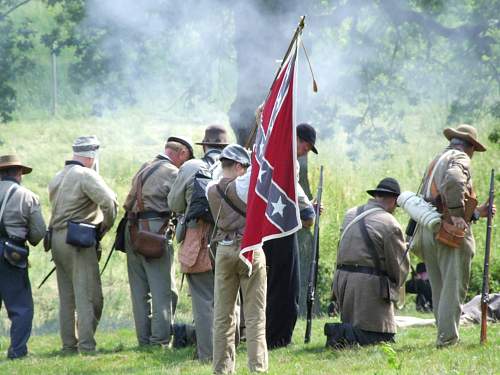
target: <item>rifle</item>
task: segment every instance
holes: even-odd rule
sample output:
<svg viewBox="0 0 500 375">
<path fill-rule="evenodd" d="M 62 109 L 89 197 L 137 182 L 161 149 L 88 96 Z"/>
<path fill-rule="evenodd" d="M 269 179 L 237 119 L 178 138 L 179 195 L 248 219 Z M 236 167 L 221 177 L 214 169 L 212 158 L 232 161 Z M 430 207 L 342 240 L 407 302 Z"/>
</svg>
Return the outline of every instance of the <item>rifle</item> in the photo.
<svg viewBox="0 0 500 375">
<path fill-rule="evenodd" d="M 115 249 L 115 245 L 114 243 L 107 257 L 104 265 L 101 270 L 100 276 L 102 276 L 105 270 L 106 269 Z"/>
<path fill-rule="evenodd" d="M 493 203 L 494 205 L 494 182 L 495 174 L 493 168 L 491 172 L 489 196 L 488 204 L 487 227 L 486 236 L 485 253 L 483 277 L 481 300 L 481 320 L 480 343 L 483 344 L 487 342 L 487 314 L 489 299 L 489 263 L 491 243 L 492 231 Z"/>
<path fill-rule="evenodd" d="M 44 278 L 40 284 L 39 283 L 38 289 L 40 289 L 50 277 L 56 270 L 56 269 L 55 265 L 51 270 Z"/>
<path fill-rule="evenodd" d="M 313 246 L 313 250 L 311 266 L 309 274 L 307 294 L 307 313 L 306 328 L 304 340 L 304 343 L 309 343 L 311 338 L 312 318 L 312 311 L 315 299 L 315 291 L 317 282 L 317 278 L 319 259 L 319 234 L 320 214 L 322 194 L 323 184 L 323 166 L 320 166 L 320 175 L 317 193 L 315 212 L 316 216 L 314 228 Z"/>
</svg>

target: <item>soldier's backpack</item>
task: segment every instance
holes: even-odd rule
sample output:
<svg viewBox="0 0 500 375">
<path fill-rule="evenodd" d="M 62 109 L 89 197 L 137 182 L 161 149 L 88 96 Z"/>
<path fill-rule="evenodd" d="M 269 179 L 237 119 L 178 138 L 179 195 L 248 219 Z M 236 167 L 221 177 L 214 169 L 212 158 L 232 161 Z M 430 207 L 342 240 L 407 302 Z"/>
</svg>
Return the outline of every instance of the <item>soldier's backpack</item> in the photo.
<svg viewBox="0 0 500 375">
<path fill-rule="evenodd" d="M 220 164 L 218 160 L 214 160 L 210 158 L 207 157 L 203 158 L 204 164 L 195 175 L 194 177 L 192 193 L 189 209 L 186 215 L 186 222 L 193 220 L 202 220 L 208 223 L 214 223 L 214 219 L 211 213 L 208 201 L 206 195 L 206 188 L 209 182 L 214 179 L 214 172 Z"/>
</svg>

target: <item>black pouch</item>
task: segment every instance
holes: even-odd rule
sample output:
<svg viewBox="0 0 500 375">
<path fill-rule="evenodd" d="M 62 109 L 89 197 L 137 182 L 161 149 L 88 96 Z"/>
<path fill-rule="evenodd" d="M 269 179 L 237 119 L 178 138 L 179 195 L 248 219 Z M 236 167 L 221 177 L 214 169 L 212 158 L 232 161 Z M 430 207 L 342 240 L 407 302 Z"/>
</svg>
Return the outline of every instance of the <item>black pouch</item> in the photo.
<svg viewBox="0 0 500 375">
<path fill-rule="evenodd" d="M 2 243 L 3 249 L 3 255 L 6 261 L 13 266 L 23 269 L 25 269 L 28 263 L 29 249 L 28 247 L 16 244 L 9 240 L 7 240 Z"/>
<path fill-rule="evenodd" d="M 125 243 L 125 235 L 127 220 L 127 215 L 125 214 L 119 223 L 116 230 L 116 234 L 114 244 L 114 249 L 119 251 L 126 252 Z"/>
<path fill-rule="evenodd" d="M 380 296 L 384 301 L 389 302 L 397 303 L 399 300 L 399 292 L 393 282 L 386 276 L 381 275 L 379 276 L 380 280 Z"/>
<path fill-rule="evenodd" d="M 45 252 L 47 252 L 51 250 L 52 232 L 52 228 L 49 227 L 47 230 L 43 239 L 43 247 Z"/>
<path fill-rule="evenodd" d="M 81 248 L 88 248 L 96 246 L 97 233 L 96 226 L 91 224 L 75 222 L 70 220 L 67 225 L 67 230 L 66 243 L 73 246 Z"/>
<path fill-rule="evenodd" d="M 406 228 L 405 233 L 407 236 L 411 237 L 414 235 L 417 223 L 415 220 L 411 219 L 410 219 L 408 223 Z"/>
</svg>

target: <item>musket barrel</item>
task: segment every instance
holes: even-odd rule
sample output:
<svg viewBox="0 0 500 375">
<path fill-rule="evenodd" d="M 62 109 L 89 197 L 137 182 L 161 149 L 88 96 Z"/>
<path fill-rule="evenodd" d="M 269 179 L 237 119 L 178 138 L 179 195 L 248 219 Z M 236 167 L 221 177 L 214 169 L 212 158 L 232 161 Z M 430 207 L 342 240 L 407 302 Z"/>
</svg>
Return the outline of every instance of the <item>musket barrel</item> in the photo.
<svg viewBox="0 0 500 375">
<path fill-rule="evenodd" d="M 312 326 L 312 310 L 314 305 L 315 295 L 315 290 L 317 282 L 317 277 L 319 257 L 319 230 L 321 206 L 323 181 L 323 166 L 320 166 L 320 176 L 317 193 L 315 212 L 316 215 L 314 229 L 313 246 L 313 250 L 311 266 L 309 274 L 307 296 L 307 309 L 306 328 L 304 340 L 305 344 L 310 342 Z"/>
<path fill-rule="evenodd" d="M 494 186 L 495 172 L 493 168 L 491 171 L 488 205 L 487 226 L 486 234 L 485 253 L 483 272 L 483 278 L 481 298 L 481 324 L 480 343 L 483 344 L 487 342 L 487 314 L 489 299 L 489 261 L 491 248 L 492 226 L 493 213 L 494 195 Z"/>
</svg>

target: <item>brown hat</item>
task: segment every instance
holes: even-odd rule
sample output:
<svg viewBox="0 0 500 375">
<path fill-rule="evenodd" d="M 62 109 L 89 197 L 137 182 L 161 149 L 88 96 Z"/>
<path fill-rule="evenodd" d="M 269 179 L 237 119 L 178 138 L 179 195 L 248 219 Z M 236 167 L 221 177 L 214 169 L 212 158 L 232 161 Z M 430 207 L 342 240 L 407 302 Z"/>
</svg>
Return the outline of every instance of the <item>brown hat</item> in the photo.
<svg viewBox="0 0 500 375">
<path fill-rule="evenodd" d="M 22 169 L 22 174 L 28 174 L 32 172 L 32 168 L 24 165 L 20 160 L 18 156 L 14 155 L 3 155 L 1 156 L 0 157 L 0 170 L 9 168 L 14 167 L 18 167 Z"/>
<path fill-rule="evenodd" d="M 195 144 L 199 145 L 218 146 L 220 145 L 225 146 L 229 144 L 227 131 L 224 126 L 220 125 L 209 125 L 205 130 L 205 135 L 202 141 Z"/>
<path fill-rule="evenodd" d="M 482 152 L 486 151 L 486 147 L 481 144 L 478 140 L 477 131 L 473 126 L 465 124 L 460 124 L 456 129 L 448 128 L 444 129 L 443 133 L 448 140 L 455 138 L 464 140 L 468 142 L 474 146 L 474 150 L 478 152 Z"/>
</svg>

